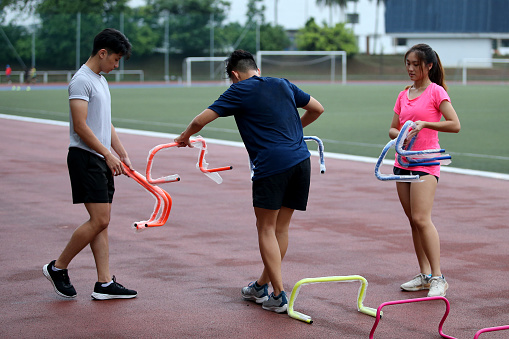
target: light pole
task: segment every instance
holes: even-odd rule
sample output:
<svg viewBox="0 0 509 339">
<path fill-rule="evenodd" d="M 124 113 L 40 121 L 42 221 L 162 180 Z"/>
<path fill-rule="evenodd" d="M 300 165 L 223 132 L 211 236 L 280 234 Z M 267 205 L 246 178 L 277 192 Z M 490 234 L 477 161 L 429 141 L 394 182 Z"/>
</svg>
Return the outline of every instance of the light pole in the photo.
<svg viewBox="0 0 509 339">
<path fill-rule="evenodd" d="M 32 61 L 31 65 L 33 69 L 34 68 L 36 64 L 36 60 L 35 45 L 36 26 L 34 23 L 32 26 L 31 24 L 32 32 L 32 44 L 31 48 L 32 56 Z"/>
<path fill-rule="evenodd" d="M 275 26 L 279 25 L 278 24 L 278 0 L 275 0 L 274 11 L 274 19 L 275 17 L 274 22 Z"/>
<path fill-rule="evenodd" d="M 165 9 L 165 21 L 164 40 L 164 44 L 165 64 L 165 71 L 164 78 L 167 83 L 170 81 L 169 70 L 169 11 Z"/>
<path fill-rule="evenodd" d="M 76 41 L 76 63 L 75 68 L 77 71 L 80 67 L 80 41 L 81 21 L 81 12 L 78 12 L 77 14 L 77 18 Z"/>
<path fill-rule="evenodd" d="M 210 79 L 213 80 L 214 76 L 214 63 L 212 59 L 213 58 L 215 53 L 214 38 L 214 12 L 211 12 L 210 17 L 210 45 L 209 49 L 211 59 L 210 60 Z"/>
</svg>

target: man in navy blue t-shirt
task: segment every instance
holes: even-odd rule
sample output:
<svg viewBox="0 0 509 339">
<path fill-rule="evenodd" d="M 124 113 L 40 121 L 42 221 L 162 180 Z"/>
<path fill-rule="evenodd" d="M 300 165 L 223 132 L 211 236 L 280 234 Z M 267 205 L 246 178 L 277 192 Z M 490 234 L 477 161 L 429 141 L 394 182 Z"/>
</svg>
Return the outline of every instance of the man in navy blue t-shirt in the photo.
<svg viewBox="0 0 509 339">
<path fill-rule="evenodd" d="M 303 128 L 317 119 L 324 111 L 322 105 L 315 99 L 285 79 L 262 77 L 253 56 L 248 52 L 236 49 L 227 60 L 226 72 L 233 83 L 215 102 L 193 119 L 184 132 L 174 140 L 181 146 L 191 146 L 189 138 L 218 117 L 234 116 L 241 136 L 254 168 L 252 183 L 253 206 L 257 222 L 259 248 L 264 266 L 264 270 L 258 280 L 243 288 L 241 292 L 244 299 L 261 303 L 264 309 L 280 313 L 287 311 L 288 300 L 282 283 L 281 264 L 288 246 L 288 230 L 294 210 L 306 210 L 310 179 L 310 154 L 303 138 Z M 268 294 L 268 283 L 272 283 L 273 293 Z M 300 116 L 297 108 L 302 108 L 306 111 Z"/>
</svg>

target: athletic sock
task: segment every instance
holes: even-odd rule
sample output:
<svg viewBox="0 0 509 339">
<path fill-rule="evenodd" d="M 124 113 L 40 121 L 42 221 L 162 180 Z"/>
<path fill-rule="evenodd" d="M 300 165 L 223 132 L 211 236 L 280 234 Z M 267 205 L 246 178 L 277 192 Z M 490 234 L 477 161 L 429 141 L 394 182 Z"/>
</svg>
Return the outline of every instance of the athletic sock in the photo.
<svg viewBox="0 0 509 339">
<path fill-rule="evenodd" d="M 104 283 L 101 284 L 102 287 L 107 287 L 114 282 L 113 281 L 112 279 L 110 282 Z"/>
<path fill-rule="evenodd" d="M 56 268 L 53 264 L 52 269 L 52 270 L 56 272 L 56 271 L 60 271 L 64 269 L 62 269 Z"/>
</svg>

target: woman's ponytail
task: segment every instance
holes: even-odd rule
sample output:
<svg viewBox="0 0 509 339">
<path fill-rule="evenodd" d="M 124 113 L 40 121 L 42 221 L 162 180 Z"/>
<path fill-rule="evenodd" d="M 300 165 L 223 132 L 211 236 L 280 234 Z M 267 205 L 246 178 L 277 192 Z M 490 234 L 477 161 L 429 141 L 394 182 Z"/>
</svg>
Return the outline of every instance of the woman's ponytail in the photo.
<svg viewBox="0 0 509 339">
<path fill-rule="evenodd" d="M 425 65 L 432 64 L 432 68 L 430 70 L 428 74 L 429 79 L 433 82 L 441 86 L 447 91 L 447 86 L 445 83 L 445 73 L 439 57 L 437 53 L 427 44 L 417 44 L 410 48 L 405 55 L 405 61 L 409 53 L 414 52 L 418 57 L 421 62 L 421 68 L 423 62 Z"/>
</svg>

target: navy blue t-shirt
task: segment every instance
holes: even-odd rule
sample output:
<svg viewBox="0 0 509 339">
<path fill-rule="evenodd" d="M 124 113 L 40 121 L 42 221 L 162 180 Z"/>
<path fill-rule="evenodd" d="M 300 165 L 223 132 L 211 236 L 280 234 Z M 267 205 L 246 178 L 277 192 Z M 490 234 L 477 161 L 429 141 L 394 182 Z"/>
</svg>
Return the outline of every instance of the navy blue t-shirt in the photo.
<svg viewBox="0 0 509 339">
<path fill-rule="evenodd" d="M 286 79 L 254 76 L 250 78 L 231 85 L 209 108 L 222 117 L 234 115 L 240 134 L 255 168 L 252 180 L 258 179 L 283 172 L 310 157 L 308 149 L 303 137 L 303 128 L 297 108 L 305 106 L 309 103 L 310 95 L 304 92 Z"/>
</svg>

